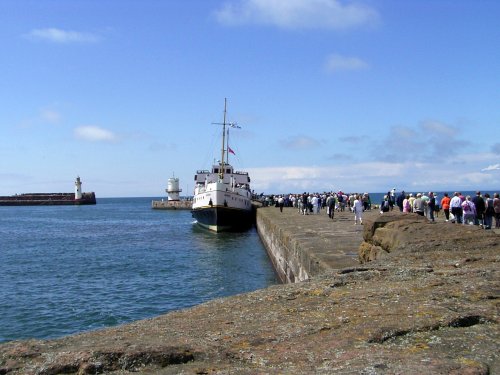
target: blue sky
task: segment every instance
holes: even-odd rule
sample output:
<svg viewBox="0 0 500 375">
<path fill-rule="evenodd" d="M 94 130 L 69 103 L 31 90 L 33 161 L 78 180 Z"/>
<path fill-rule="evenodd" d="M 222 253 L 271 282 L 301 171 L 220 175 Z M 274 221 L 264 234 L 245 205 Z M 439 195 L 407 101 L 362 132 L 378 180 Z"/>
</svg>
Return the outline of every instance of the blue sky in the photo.
<svg viewBox="0 0 500 375">
<path fill-rule="evenodd" d="M 81 176 L 84 191 L 95 191 L 98 197 L 142 196 L 163 196 L 169 176 L 179 177 L 182 190 L 192 192 L 194 171 L 209 168 L 219 153 L 218 127 L 211 123 L 222 121 L 224 98 L 228 99 L 228 120 L 237 122 L 243 129 L 231 131 L 230 145 L 237 155 L 231 160 L 237 169 L 249 171 L 256 192 L 282 192 L 335 190 L 381 192 L 394 188 L 410 191 L 439 190 L 500 190 L 500 2 L 453 0 L 358 1 L 322 0 L 106 0 L 3 0 L 0 4 L 1 85 L 0 94 L 0 195 L 33 192 L 72 192 L 75 176 Z"/>
</svg>

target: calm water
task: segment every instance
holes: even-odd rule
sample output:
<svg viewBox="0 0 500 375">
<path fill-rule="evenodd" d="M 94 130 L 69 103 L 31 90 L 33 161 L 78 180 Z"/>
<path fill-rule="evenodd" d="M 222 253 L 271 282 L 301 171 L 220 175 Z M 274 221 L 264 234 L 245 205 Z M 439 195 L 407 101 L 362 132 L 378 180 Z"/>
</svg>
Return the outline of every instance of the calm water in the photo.
<svg viewBox="0 0 500 375">
<path fill-rule="evenodd" d="M 154 316 L 216 298 L 254 290 L 278 283 L 255 229 L 239 234 L 217 234 L 203 230 L 194 225 L 189 211 L 157 211 L 150 208 L 151 198 L 128 198 L 124 199 L 98 199 L 97 206 L 0 207 L 0 341 L 29 338 L 51 338 L 123 323 Z"/>
</svg>

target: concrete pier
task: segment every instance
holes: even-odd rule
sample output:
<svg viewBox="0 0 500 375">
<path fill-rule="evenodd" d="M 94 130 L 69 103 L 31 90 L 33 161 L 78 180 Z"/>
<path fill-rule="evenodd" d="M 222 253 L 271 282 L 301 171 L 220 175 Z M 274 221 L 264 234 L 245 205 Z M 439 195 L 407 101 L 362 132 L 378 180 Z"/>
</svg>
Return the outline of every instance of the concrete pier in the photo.
<svg viewBox="0 0 500 375">
<path fill-rule="evenodd" d="M 180 200 L 176 201 L 170 200 L 163 200 L 159 201 L 152 201 L 152 209 L 173 210 L 178 210 L 176 209 L 185 210 L 191 210 L 192 206 L 192 201 L 190 200 Z"/>
<path fill-rule="evenodd" d="M 363 225 L 354 225 L 354 215 L 351 211 L 335 212 L 333 220 L 328 217 L 324 208 L 319 214 L 302 215 L 298 213 L 298 209 L 285 207 L 282 213 L 277 207 L 264 207 L 257 209 L 256 220 L 258 232 L 278 275 L 283 283 L 290 283 L 303 281 L 329 270 L 359 265 L 358 256 L 358 249 L 363 240 Z M 375 217 L 380 214 L 378 210 L 364 211 L 364 217 Z"/>
</svg>

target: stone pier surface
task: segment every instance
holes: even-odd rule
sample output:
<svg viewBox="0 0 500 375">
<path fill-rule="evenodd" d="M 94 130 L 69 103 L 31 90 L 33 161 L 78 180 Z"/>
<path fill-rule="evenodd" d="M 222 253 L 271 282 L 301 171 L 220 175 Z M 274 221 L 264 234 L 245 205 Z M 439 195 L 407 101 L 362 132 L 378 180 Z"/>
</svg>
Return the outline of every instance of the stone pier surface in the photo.
<svg viewBox="0 0 500 375">
<path fill-rule="evenodd" d="M 325 215 L 297 217 L 293 211 L 274 216 L 278 209 L 268 208 L 269 226 L 287 243 L 287 233 L 308 233 L 319 238 L 313 248 L 308 236 L 298 236 L 289 242 L 297 241 L 295 249 L 303 249 L 321 266 L 309 268 L 307 281 L 278 285 L 246 294 L 211 301 L 195 307 L 116 327 L 47 341 L 35 340 L 13 342 L 0 345 L 0 374 L 130 374 L 134 373 L 157 374 L 500 374 L 499 349 L 500 243 L 498 234 L 475 227 L 440 222 L 432 223 L 417 215 L 394 213 L 379 215 L 375 212 L 366 214 L 363 227 L 354 225 L 352 214 L 333 222 Z M 342 251 L 337 225 L 354 232 L 348 238 L 358 236 L 357 255 L 361 263 L 345 263 L 340 253 L 348 257 L 353 255 L 348 246 Z M 340 267 L 335 266 L 334 257 L 341 259 Z M 338 234 L 327 242 L 330 231 Z M 336 253 L 335 257 L 328 255 L 327 248 Z"/>
<path fill-rule="evenodd" d="M 324 209 L 318 214 L 311 214 L 305 215 L 299 214 L 297 209 L 289 208 L 284 208 L 282 213 L 275 206 L 257 209 L 256 219 L 258 232 L 267 250 L 276 271 L 281 280 L 285 283 L 303 281 L 332 269 L 358 265 L 358 249 L 362 241 L 363 225 L 354 225 L 354 215 L 349 211 L 335 212 L 333 219 L 329 219 Z M 373 210 L 364 212 L 365 219 L 379 215 L 378 211 Z"/>
</svg>

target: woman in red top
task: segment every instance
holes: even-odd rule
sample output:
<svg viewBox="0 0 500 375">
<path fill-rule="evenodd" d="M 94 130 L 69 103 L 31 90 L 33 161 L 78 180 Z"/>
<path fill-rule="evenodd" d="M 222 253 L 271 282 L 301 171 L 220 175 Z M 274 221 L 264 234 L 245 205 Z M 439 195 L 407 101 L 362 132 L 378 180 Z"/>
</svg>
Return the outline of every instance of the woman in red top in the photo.
<svg viewBox="0 0 500 375">
<path fill-rule="evenodd" d="M 446 220 L 447 221 L 449 221 L 450 203 L 451 199 L 449 198 L 448 193 L 444 193 L 444 196 L 441 201 L 441 205 L 445 214 Z"/>
</svg>

